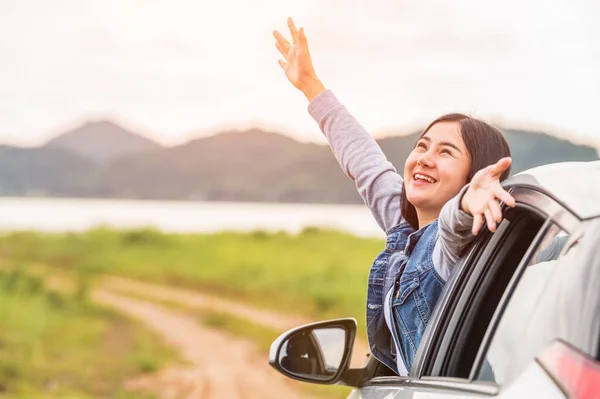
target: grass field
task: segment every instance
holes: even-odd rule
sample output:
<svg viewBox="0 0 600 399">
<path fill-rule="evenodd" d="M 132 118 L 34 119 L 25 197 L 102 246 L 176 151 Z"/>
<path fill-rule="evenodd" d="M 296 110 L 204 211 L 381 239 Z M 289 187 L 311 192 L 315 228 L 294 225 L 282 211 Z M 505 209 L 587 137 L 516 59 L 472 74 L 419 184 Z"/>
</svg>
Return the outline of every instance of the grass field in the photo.
<svg viewBox="0 0 600 399">
<path fill-rule="evenodd" d="M 4 235 L 0 248 L 0 257 L 23 262 L 38 262 L 63 268 L 79 274 L 82 279 L 100 273 L 106 273 L 131 277 L 167 284 L 196 289 L 264 307 L 305 315 L 321 319 L 335 317 L 356 317 L 360 325 L 364 320 L 368 271 L 373 259 L 383 249 L 383 240 L 358 238 L 344 233 L 309 228 L 295 236 L 282 233 L 271 234 L 260 231 L 252 233 L 192 234 L 165 234 L 149 229 L 126 231 L 98 229 L 79 234 L 46 234 L 29 232 Z"/>
<path fill-rule="evenodd" d="M 363 335 L 367 276 L 372 260 L 383 248 L 383 240 L 363 239 L 339 232 L 307 229 L 298 235 L 275 233 L 166 234 L 150 229 L 126 231 L 96 229 L 84 233 L 54 234 L 24 232 L 1 235 L 0 258 L 3 266 L 12 265 L 12 272 L 3 271 L 0 280 L 0 388 L 8 398 L 28 397 L 33 398 L 83 398 L 94 397 L 141 398 L 145 396 L 123 391 L 122 382 L 136 375 L 156 370 L 174 356 L 148 332 L 133 322 L 112 312 L 95 306 L 86 301 L 87 291 L 96 277 L 103 274 L 118 275 L 175 286 L 196 289 L 257 306 L 310 317 L 316 320 L 339 317 L 356 317 Z M 202 323 L 254 341 L 263 354 L 279 332 L 229 315 L 198 311 L 198 320 Z M 44 287 L 42 278 L 27 272 L 27 267 L 14 265 L 44 265 L 59 268 L 78 283 L 69 294 L 52 291 Z M 323 387 L 306 384 L 306 392 L 344 397 L 349 389 L 342 387 Z"/>
<path fill-rule="evenodd" d="M 100 397 L 121 398 L 150 398 L 144 395 L 125 391 L 122 384 L 128 379 L 157 370 L 166 364 L 176 360 L 175 355 L 156 338 L 135 322 L 108 310 L 95 306 L 87 301 L 85 287 L 70 293 L 58 292 L 46 288 L 41 278 L 27 273 L 25 266 L 11 267 L 4 260 L 0 274 L 0 393 L 1 398 L 96 398 Z"/>
</svg>

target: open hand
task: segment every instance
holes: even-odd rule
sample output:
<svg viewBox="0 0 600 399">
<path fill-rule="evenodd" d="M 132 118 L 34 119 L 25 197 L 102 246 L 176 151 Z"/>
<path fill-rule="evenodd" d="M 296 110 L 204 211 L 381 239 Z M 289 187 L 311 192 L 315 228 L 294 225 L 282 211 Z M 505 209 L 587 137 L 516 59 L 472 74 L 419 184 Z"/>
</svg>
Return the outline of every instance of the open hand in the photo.
<svg viewBox="0 0 600 399">
<path fill-rule="evenodd" d="M 285 72 L 287 78 L 295 87 L 303 92 L 310 101 L 321 91 L 325 90 L 325 88 L 316 76 L 310 54 L 306 37 L 303 28 L 297 30 L 292 18 L 288 18 L 288 25 L 291 35 L 292 41 L 291 45 L 280 32 L 274 30 L 273 34 L 276 40 L 276 46 L 285 60 L 279 60 L 279 64 Z"/>
<path fill-rule="evenodd" d="M 501 159 L 496 163 L 478 171 L 472 179 L 469 187 L 461 201 L 461 209 L 473 216 L 473 222 L 472 231 L 475 236 L 482 227 L 484 216 L 489 230 L 493 232 L 496 230 L 496 226 L 502 219 L 501 201 L 507 205 L 512 207 L 516 204 L 514 198 L 506 191 L 502 187 L 499 180 L 502 173 L 510 167 L 512 161 L 510 157 L 506 157 Z"/>
</svg>

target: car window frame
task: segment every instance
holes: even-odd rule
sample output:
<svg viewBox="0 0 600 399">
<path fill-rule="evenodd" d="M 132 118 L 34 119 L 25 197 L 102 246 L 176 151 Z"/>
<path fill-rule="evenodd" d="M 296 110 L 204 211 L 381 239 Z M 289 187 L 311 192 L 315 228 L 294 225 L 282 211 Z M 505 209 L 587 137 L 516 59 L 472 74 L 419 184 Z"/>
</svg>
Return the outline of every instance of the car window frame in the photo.
<svg viewBox="0 0 600 399">
<path fill-rule="evenodd" d="M 590 286 L 597 287 L 600 282 L 600 274 L 597 270 L 600 265 L 600 259 L 596 256 L 597 250 L 594 239 L 600 236 L 600 216 L 581 220 L 576 225 L 566 220 L 565 214 L 555 216 L 554 220 L 559 227 L 568 225 L 570 228 L 563 229 L 569 236 L 557 259 L 559 267 L 564 268 L 570 267 L 564 261 L 573 262 L 579 270 L 573 270 L 574 275 L 584 276 Z M 600 340 L 594 341 L 594 337 L 600 337 L 600 318 L 597 311 L 600 307 L 600 296 L 596 291 L 588 290 L 585 294 L 578 296 L 577 305 L 572 308 L 578 310 L 566 325 L 567 329 L 557 333 L 553 340 L 559 340 L 571 346 L 582 354 L 600 362 Z M 531 260 L 532 252 L 518 268 L 499 304 L 493 319 L 490 323 L 491 328 L 486 333 L 470 375 L 470 380 L 476 380 L 479 369 L 497 331 L 498 326 L 503 317 L 522 278 Z M 583 245 L 574 251 L 578 251 L 574 258 L 560 259 L 571 251 L 573 242 L 590 235 L 591 240 L 585 240 Z M 567 290 L 577 289 L 570 285 Z M 580 304 L 585 304 L 581 308 Z"/>
<path fill-rule="evenodd" d="M 471 334 L 478 334 L 473 326 L 477 325 L 479 329 L 483 329 L 484 325 L 476 324 L 474 320 L 487 311 L 490 322 L 498 302 L 491 304 L 483 299 L 494 292 L 490 289 L 499 287 L 497 283 L 492 283 L 491 276 L 495 282 L 499 276 L 509 280 L 504 284 L 508 285 L 511 277 L 500 267 L 512 259 L 519 264 L 545 224 L 543 219 L 525 207 L 519 207 L 512 212 L 513 219 L 504 231 L 498 230 L 488 245 L 479 248 L 483 253 L 480 259 L 474 265 L 467 265 L 474 269 L 472 275 L 460 288 L 459 302 L 446 331 L 442 339 L 441 349 L 436 358 L 431 373 L 432 378 L 462 378 L 468 381 L 468 375 L 460 376 L 459 370 L 465 367 L 467 349 L 471 348 L 469 354 L 473 356 L 473 363 L 477 355 L 471 351 L 475 345 L 479 348 L 480 343 L 466 337 Z M 523 234 L 529 234 L 529 241 L 522 241 Z M 520 253 L 515 253 L 514 248 L 521 248 Z M 506 246 L 511 247 L 512 251 L 505 251 Z"/>
<path fill-rule="evenodd" d="M 580 225 L 581 221 L 575 214 L 541 190 L 517 186 L 510 191 L 517 202 L 517 208 L 537 215 L 543 222 L 521 259 L 513 275 L 521 268 L 523 263 L 527 262 L 539 242 L 545 235 L 549 227 L 554 223 L 570 234 Z M 468 269 L 476 269 L 481 262 L 494 262 L 493 254 L 502 242 L 503 237 L 495 237 L 486 243 L 479 244 L 473 251 L 483 253 L 478 257 L 472 257 L 476 262 L 463 264 L 461 267 Z M 448 362 L 447 357 L 458 356 L 453 350 L 455 348 L 448 348 L 442 360 L 439 352 L 430 355 L 435 355 L 434 366 L 432 370 L 432 375 L 428 376 L 421 374 L 418 378 L 434 379 L 442 381 L 446 379 L 453 379 L 457 377 L 442 376 L 443 364 Z M 498 386 L 497 384 L 481 381 L 473 380 L 471 373 L 468 378 L 462 380 L 474 385 L 484 384 Z M 472 307 L 467 305 L 454 310 L 453 318 L 469 311 Z M 438 337 L 447 342 L 453 338 L 444 337 L 449 331 L 447 327 L 443 332 L 439 330 L 434 332 Z M 512 276 L 497 306 L 503 303 L 507 291 L 512 289 Z M 470 297 L 474 294 L 473 290 L 463 291 L 459 294 L 459 298 Z M 487 327 L 498 317 L 499 307 L 494 313 Z M 454 335 L 458 334 L 461 329 L 455 326 L 450 333 Z M 478 346 L 487 344 L 486 338 L 487 331 Z M 465 289 L 462 286 L 454 289 Z M 493 270 L 489 268 L 487 275 Z M 477 355 L 473 364 L 478 360 Z M 508 230 L 507 234 L 512 233 Z M 496 264 L 491 266 L 500 266 Z"/>
<path fill-rule="evenodd" d="M 489 245 L 494 236 L 487 230 L 482 232 L 480 237 L 475 240 L 467 251 L 461 263 L 456 266 L 459 270 L 446 282 L 445 293 L 440 299 L 433 312 L 416 355 L 410 375 L 415 378 L 431 377 L 431 370 L 440 350 L 444 336 L 459 304 L 461 293 L 460 284 L 464 281 L 468 280 L 471 276 L 474 270 L 474 265 L 478 263 L 484 255 L 483 249 Z M 499 226 L 498 230 L 502 232 L 503 226 Z"/>
<path fill-rule="evenodd" d="M 487 330 L 482 340 L 469 376 L 470 381 L 477 381 L 477 374 L 481 367 L 501 321 L 510 302 L 535 252 L 552 227 L 556 225 L 569 235 L 568 244 L 581 226 L 581 221 L 571 214 L 563 208 L 559 213 L 547 218 L 540 230 L 530 245 L 527 251 L 517 267 L 506 288 L 488 325 Z"/>
<path fill-rule="evenodd" d="M 432 372 L 443 359 L 440 358 L 441 347 L 449 329 L 449 322 L 457 316 L 469 310 L 470 306 L 460 306 L 459 302 L 467 293 L 461 291 L 462 286 L 460 282 L 468 279 L 481 262 L 489 262 L 493 251 L 507 235 L 492 234 L 486 230 L 471 245 L 462 261 L 457 265 L 459 269 L 446 284 L 444 293 L 436 306 L 426 330 L 410 373 L 408 377 L 390 376 L 383 376 L 367 379 L 362 386 L 394 385 L 400 385 L 404 387 L 413 387 L 434 388 L 494 396 L 500 391 L 497 384 L 469 379 L 435 375 L 425 375 L 428 371 Z M 529 184 L 521 185 L 517 184 L 504 186 L 515 199 L 517 209 L 537 215 L 542 220 L 540 228 L 530 243 L 525 255 L 520 262 L 527 257 L 531 248 L 548 224 L 553 220 L 559 219 L 558 225 L 569 233 L 573 230 L 573 222 L 578 225 L 581 221 L 577 218 L 573 212 L 541 188 Z M 453 334 L 457 332 L 457 328 L 453 327 Z M 495 313 L 490 323 L 497 317 Z M 448 356 L 447 350 L 443 358 Z M 484 343 L 485 335 L 480 344 Z M 566 218 L 559 216 L 566 214 Z"/>
<path fill-rule="evenodd" d="M 471 307 L 460 307 L 458 302 L 465 293 L 461 291 L 457 281 L 461 279 L 467 280 L 480 262 L 489 262 L 493 251 L 501 242 L 503 238 L 486 232 L 474 242 L 472 246 L 459 266 L 459 270 L 447 284 L 447 289 L 433 315 L 424 337 L 423 348 L 420 347 L 411 372 L 410 379 L 412 384 L 419 380 L 428 385 L 435 384 L 447 385 L 449 383 L 469 386 L 473 392 L 491 394 L 497 391 L 497 385 L 485 382 L 466 379 L 460 379 L 432 374 L 426 375 L 428 371 L 432 371 L 435 364 L 440 362 L 440 346 L 448 330 L 448 319 L 455 318 L 456 312 L 463 313 Z M 569 217 L 577 223 L 580 221 L 567 209 L 561 204 L 538 188 L 527 186 L 521 187 L 517 185 L 508 188 L 517 202 L 517 207 L 526 212 L 532 212 L 543 220 L 540 230 L 529 244 L 530 248 L 549 220 L 561 219 L 558 215 L 568 212 Z M 562 221 L 556 224 L 567 231 L 572 230 L 564 225 L 570 223 Z M 380 377 L 381 382 L 391 379 L 400 382 L 397 377 Z"/>
</svg>

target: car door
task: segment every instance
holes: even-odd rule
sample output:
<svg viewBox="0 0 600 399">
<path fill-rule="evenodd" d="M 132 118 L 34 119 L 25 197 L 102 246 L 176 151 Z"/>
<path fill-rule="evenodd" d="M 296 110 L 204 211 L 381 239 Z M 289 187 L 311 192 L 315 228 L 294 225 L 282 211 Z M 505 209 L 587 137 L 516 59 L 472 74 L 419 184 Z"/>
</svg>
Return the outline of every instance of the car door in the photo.
<svg viewBox="0 0 600 399">
<path fill-rule="evenodd" d="M 568 236 L 579 227 L 580 221 L 568 210 L 555 200 L 541 192 L 533 189 L 515 187 L 512 193 L 518 203 L 517 208 L 505 210 L 504 217 L 496 233 L 488 235 L 469 255 L 453 283 L 454 300 L 446 305 L 446 309 L 440 309 L 441 319 L 429 345 L 429 355 L 425 360 L 421 369 L 412 371 L 419 376 L 448 377 L 468 379 L 480 345 L 503 297 L 512 295 L 510 283 L 521 264 L 527 262 L 535 253 L 544 250 L 559 234 Z"/>
<path fill-rule="evenodd" d="M 499 304 L 480 346 L 469 377 L 473 381 L 485 381 L 501 387 L 501 396 L 512 397 L 524 391 L 546 389 L 545 397 L 600 398 L 600 290 L 600 260 L 597 255 L 600 232 L 600 218 L 581 222 L 579 227 L 568 234 L 552 223 L 540 235 L 539 249 L 530 253 L 528 259 L 519 266 Z M 549 244 L 558 243 L 558 248 L 547 248 Z"/>
<path fill-rule="evenodd" d="M 580 227 L 581 221 L 559 203 L 538 189 L 515 186 L 511 191 L 517 202 L 516 208 L 506 210 L 503 220 L 494 234 L 485 232 L 478 238 L 464 258 L 459 270 L 448 283 L 428 326 L 409 377 L 404 379 L 392 376 L 376 377 L 367 382 L 363 388 L 354 394 L 367 399 L 386 397 L 402 398 L 476 396 L 488 397 L 499 394 L 501 386 L 485 378 L 473 378 L 474 370 L 486 374 L 480 354 L 487 335 L 497 321 L 503 305 L 512 293 L 519 266 L 529 262 L 534 254 L 539 254 L 557 239 L 565 246 L 565 241 L 562 237 L 568 237 Z M 392 397 L 393 388 L 397 390 Z"/>
</svg>

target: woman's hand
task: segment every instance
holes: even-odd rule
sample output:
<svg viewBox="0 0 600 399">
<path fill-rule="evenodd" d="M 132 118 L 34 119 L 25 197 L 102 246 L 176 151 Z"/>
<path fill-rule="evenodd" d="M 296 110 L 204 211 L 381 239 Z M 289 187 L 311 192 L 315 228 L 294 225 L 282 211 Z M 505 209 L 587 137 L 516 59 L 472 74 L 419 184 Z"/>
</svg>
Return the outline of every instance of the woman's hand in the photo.
<svg viewBox="0 0 600 399">
<path fill-rule="evenodd" d="M 292 45 L 277 31 L 273 32 L 276 42 L 276 47 L 285 59 L 279 60 L 279 64 L 284 71 L 289 81 L 298 89 L 303 92 L 306 97 L 310 101 L 325 89 L 324 85 L 318 79 L 315 72 L 309 51 L 306 37 L 303 28 L 297 30 L 292 19 L 288 18 L 288 25 L 292 39 Z"/>
<path fill-rule="evenodd" d="M 496 230 L 496 225 L 502 220 L 501 201 L 507 205 L 512 207 L 516 204 L 514 198 L 506 191 L 502 187 L 499 180 L 502 173 L 510 167 L 512 161 L 510 157 L 506 157 L 501 159 L 496 163 L 478 171 L 472 179 L 469 187 L 461 201 L 461 209 L 474 217 L 473 222 L 472 231 L 475 236 L 482 227 L 484 216 L 489 230 L 493 232 Z"/>
</svg>

